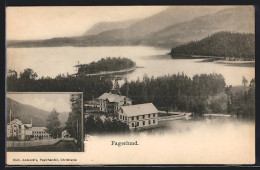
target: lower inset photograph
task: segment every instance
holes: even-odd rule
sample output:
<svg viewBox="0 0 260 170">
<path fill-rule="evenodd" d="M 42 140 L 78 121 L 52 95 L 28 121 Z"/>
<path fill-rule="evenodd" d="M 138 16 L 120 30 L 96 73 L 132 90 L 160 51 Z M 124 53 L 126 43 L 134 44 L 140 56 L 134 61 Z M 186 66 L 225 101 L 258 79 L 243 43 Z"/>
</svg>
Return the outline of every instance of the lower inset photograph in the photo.
<svg viewBox="0 0 260 170">
<path fill-rule="evenodd" d="M 6 151 L 9 152 L 84 152 L 83 137 L 83 93 L 74 92 L 62 93 L 27 93 L 6 93 Z"/>
</svg>

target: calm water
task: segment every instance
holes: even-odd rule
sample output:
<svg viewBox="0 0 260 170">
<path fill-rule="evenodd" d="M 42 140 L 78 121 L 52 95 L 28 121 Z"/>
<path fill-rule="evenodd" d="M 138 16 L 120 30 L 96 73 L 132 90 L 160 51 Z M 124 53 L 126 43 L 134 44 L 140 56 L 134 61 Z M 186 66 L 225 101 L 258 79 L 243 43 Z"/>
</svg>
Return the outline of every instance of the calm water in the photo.
<svg viewBox="0 0 260 170">
<path fill-rule="evenodd" d="M 182 72 L 191 77 L 196 74 L 207 73 L 219 73 L 223 75 L 228 85 L 242 85 L 242 76 L 245 76 L 249 81 L 255 77 L 255 67 L 248 67 L 230 66 L 207 62 L 198 62 L 202 59 L 180 59 L 174 60 L 166 53 L 169 53 L 170 49 L 163 49 L 141 46 L 125 46 L 123 47 L 57 47 L 35 48 L 7 48 L 7 70 L 13 69 L 19 72 L 26 68 L 31 68 L 37 73 L 39 77 L 44 76 L 54 77 L 61 73 L 67 74 L 67 73 L 71 74 L 76 73 L 76 68 L 72 67 L 78 63 L 82 64 L 89 63 L 93 61 L 97 61 L 105 57 L 126 57 L 131 59 L 136 62 L 138 66 L 145 67 L 143 68 L 139 68 L 135 71 L 127 75 L 128 80 L 134 80 L 146 74 L 149 76 L 162 76 L 168 74 L 180 73 Z"/>
</svg>

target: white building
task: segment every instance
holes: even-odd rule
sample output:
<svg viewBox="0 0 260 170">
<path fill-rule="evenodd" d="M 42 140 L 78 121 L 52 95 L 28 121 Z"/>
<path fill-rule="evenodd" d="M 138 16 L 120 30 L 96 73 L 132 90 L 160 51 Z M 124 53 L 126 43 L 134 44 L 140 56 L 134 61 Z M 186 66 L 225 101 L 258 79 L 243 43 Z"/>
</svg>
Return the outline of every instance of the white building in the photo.
<svg viewBox="0 0 260 170">
<path fill-rule="evenodd" d="M 127 126 L 128 124 L 130 130 L 135 128 L 137 129 L 148 128 L 153 127 L 158 125 L 158 111 L 156 107 L 151 103 L 146 103 L 144 104 L 133 105 L 127 106 L 122 106 L 118 111 L 118 119 L 123 122 L 127 123 Z"/>
<path fill-rule="evenodd" d="M 46 132 L 46 127 L 32 127 L 32 135 L 34 138 L 35 139 L 46 139 L 51 137 L 49 133 Z"/>
<path fill-rule="evenodd" d="M 132 101 L 131 99 L 126 97 L 126 96 L 110 93 L 104 93 L 98 98 L 100 102 L 100 111 L 110 113 L 116 113 L 121 106 L 126 105 L 132 105 Z"/>
<path fill-rule="evenodd" d="M 21 120 L 16 119 L 12 120 L 9 124 L 8 122 L 7 129 L 7 137 L 16 137 L 20 140 L 24 140 L 31 137 L 32 133 L 32 124 L 24 124 L 20 121 Z"/>
<path fill-rule="evenodd" d="M 31 124 L 23 124 L 20 120 L 16 119 L 15 119 L 8 123 L 7 128 L 7 137 L 16 137 L 20 140 L 28 140 L 32 138 L 37 139 L 41 139 L 48 138 L 51 136 L 45 131 L 46 129 L 46 127 L 33 127 L 31 121 Z"/>
</svg>

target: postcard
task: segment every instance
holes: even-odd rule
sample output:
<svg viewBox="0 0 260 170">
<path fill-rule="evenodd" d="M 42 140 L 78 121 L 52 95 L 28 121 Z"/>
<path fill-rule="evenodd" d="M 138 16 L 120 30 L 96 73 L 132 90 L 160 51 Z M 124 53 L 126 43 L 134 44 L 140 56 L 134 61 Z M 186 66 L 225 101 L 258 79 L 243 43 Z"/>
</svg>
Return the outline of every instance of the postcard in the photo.
<svg viewBox="0 0 260 170">
<path fill-rule="evenodd" d="M 6 91 L 6 162 L 7 166 L 18 165 L 175 165 L 199 164 L 204 165 L 255 165 L 255 6 L 246 5 L 234 6 L 226 5 L 224 6 L 56 6 L 6 7 L 6 14 Z"/>
</svg>

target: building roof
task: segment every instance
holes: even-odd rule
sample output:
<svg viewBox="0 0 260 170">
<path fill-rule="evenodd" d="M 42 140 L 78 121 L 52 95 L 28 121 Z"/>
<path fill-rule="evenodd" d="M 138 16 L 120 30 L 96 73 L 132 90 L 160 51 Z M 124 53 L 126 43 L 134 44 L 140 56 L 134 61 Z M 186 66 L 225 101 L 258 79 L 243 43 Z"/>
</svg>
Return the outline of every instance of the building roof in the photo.
<svg viewBox="0 0 260 170">
<path fill-rule="evenodd" d="M 158 112 L 157 108 L 152 104 L 154 103 L 146 103 L 144 104 L 132 105 L 126 106 L 122 106 L 121 108 L 126 115 L 129 116 L 133 116 L 144 115 L 153 113 L 157 113 Z"/>
<path fill-rule="evenodd" d="M 46 127 L 32 127 L 32 131 L 45 131 L 46 129 Z"/>
<path fill-rule="evenodd" d="M 26 127 L 31 128 L 32 126 L 32 124 L 24 124 Z"/>
<path fill-rule="evenodd" d="M 9 123 L 8 124 L 8 125 L 13 124 L 23 125 L 23 124 L 19 119 L 15 119 L 13 120 Z"/>
<path fill-rule="evenodd" d="M 63 135 L 65 133 L 70 135 L 70 134 L 67 130 L 63 130 L 62 133 Z"/>
<path fill-rule="evenodd" d="M 105 93 L 101 95 L 98 99 L 106 100 L 106 99 L 110 102 L 118 102 L 116 103 L 120 102 L 123 102 L 125 97 L 127 96 L 124 96 L 120 95 L 109 93 Z M 129 98 L 127 98 L 127 100 L 132 100 Z"/>
</svg>

